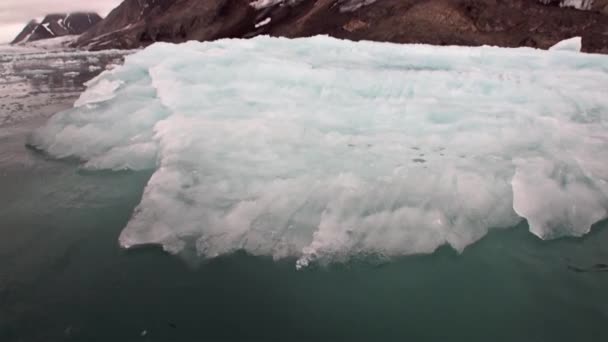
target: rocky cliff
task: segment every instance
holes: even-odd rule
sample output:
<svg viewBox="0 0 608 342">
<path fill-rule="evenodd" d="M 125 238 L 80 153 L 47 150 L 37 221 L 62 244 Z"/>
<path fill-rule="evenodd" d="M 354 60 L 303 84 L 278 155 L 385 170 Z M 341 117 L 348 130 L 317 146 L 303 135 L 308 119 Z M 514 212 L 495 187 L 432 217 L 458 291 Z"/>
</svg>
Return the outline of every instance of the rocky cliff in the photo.
<svg viewBox="0 0 608 342">
<path fill-rule="evenodd" d="M 561 40 L 574 36 L 582 36 L 584 51 L 608 53 L 608 14 L 602 12 L 604 0 L 588 2 L 529 0 L 280 0 L 126 0 L 103 21 L 80 38 L 76 45 L 93 49 L 142 47 L 157 41 L 181 42 L 188 40 L 209 40 L 234 37 L 252 37 L 258 35 L 300 37 L 322 34 L 354 40 L 369 40 L 405 43 L 425 43 L 441 45 L 471 45 L 526 46 L 546 48 Z"/>
<path fill-rule="evenodd" d="M 22 31 L 13 41 L 12 44 L 17 44 L 69 35 L 78 35 L 83 33 L 91 28 L 103 19 L 96 13 L 71 13 L 69 14 L 55 14 L 47 15 L 40 24 L 34 20 L 30 21 Z"/>
</svg>

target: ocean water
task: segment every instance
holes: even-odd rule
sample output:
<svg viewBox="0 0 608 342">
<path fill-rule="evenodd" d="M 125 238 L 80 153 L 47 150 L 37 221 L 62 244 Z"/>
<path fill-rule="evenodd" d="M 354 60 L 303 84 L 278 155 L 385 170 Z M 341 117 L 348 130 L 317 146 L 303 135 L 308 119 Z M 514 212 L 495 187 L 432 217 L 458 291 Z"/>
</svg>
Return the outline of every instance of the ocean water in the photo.
<svg viewBox="0 0 608 342">
<path fill-rule="evenodd" d="M 5 79 L 0 83 L 7 89 L 1 103 L 22 104 L 24 110 L 11 110 L 11 120 L 0 126 L 0 341 L 9 341 L 331 341 L 408 340 L 419 341 L 605 341 L 608 337 L 608 277 L 607 222 L 599 221 L 582 237 L 564 237 L 545 241 L 532 234 L 526 221 L 491 231 L 459 252 L 447 244 L 427 255 L 382 256 L 376 253 L 360 253 L 328 263 L 313 263 L 297 271 L 297 253 L 280 259 L 238 251 L 210 259 L 188 254 L 171 255 L 159 247 L 146 245 L 128 250 L 121 248 L 117 240 L 131 219 L 155 170 L 110 170 L 83 168 L 81 162 L 72 158 L 59 159 L 25 146 L 30 136 L 52 114 L 70 107 L 90 74 L 77 82 L 67 96 L 62 82 L 42 86 L 43 92 L 31 91 L 16 97 Z M 72 63 L 73 56 L 66 56 L 63 65 Z M 119 56 L 97 64 L 103 67 Z M 65 74 L 60 68 L 52 67 L 53 72 Z"/>
</svg>

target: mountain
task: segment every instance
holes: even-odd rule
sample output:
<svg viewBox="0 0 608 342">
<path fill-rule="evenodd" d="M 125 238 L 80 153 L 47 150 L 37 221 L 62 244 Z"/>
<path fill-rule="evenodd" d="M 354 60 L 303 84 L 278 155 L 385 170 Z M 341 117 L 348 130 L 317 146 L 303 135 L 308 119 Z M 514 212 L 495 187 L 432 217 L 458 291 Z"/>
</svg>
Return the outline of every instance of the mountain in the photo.
<svg viewBox="0 0 608 342">
<path fill-rule="evenodd" d="M 134 48 L 148 45 L 156 41 L 172 41 L 177 42 L 193 39 L 204 40 L 224 37 L 228 35 L 237 37 L 249 28 L 244 28 L 233 34 L 229 34 L 233 27 L 245 26 L 249 22 L 248 17 L 254 14 L 254 10 L 246 0 L 207 0 L 203 1 L 189 0 L 125 0 L 115 9 L 101 23 L 78 39 L 78 45 L 94 49 L 117 48 Z"/>
<path fill-rule="evenodd" d="M 71 13 L 69 14 L 53 14 L 47 15 L 40 24 L 34 20 L 30 21 L 19 35 L 13 40 L 12 44 L 17 44 L 69 35 L 78 35 L 83 33 L 101 21 L 102 19 L 97 13 Z"/>
<path fill-rule="evenodd" d="M 353 40 L 387 41 L 401 43 L 424 43 L 440 45 L 481 45 L 486 44 L 510 47 L 523 46 L 547 48 L 559 41 L 574 36 L 583 36 L 583 51 L 608 53 L 608 14 L 599 6 L 608 5 L 606 0 L 563 0 L 559 1 L 545 0 L 285 0 L 125 0 L 121 5 L 109 14 L 107 18 L 79 38 L 76 45 L 92 49 L 143 47 L 158 41 L 179 42 L 190 40 L 204 41 L 222 38 L 251 37 L 258 35 L 301 37 L 322 34 Z M 578 9 L 591 9 L 586 12 Z"/>
<path fill-rule="evenodd" d="M 39 25 L 39 23 L 35 20 L 31 20 L 23 29 L 14 39 L 11 43 L 12 44 L 16 44 L 22 42 L 28 41 L 29 39 L 32 35 L 34 31 Z"/>
</svg>

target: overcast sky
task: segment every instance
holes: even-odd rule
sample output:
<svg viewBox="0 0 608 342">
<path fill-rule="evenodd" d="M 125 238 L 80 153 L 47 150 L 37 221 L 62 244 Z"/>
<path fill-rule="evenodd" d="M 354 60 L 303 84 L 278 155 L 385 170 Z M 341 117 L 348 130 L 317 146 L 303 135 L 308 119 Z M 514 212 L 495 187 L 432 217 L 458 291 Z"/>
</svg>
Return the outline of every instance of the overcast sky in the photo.
<svg viewBox="0 0 608 342">
<path fill-rule="evenodd" d="M 95 11 L 104 17 L 110 11 L 119 4 L 123 0 L 0 0 L 0 43 L 5 43 L 11 41 L 21 30 L 27 22 L 32 19 L 41 19 L 45 15 L 51 13 L 59 13 L 79 11 Z"/>
</svg>

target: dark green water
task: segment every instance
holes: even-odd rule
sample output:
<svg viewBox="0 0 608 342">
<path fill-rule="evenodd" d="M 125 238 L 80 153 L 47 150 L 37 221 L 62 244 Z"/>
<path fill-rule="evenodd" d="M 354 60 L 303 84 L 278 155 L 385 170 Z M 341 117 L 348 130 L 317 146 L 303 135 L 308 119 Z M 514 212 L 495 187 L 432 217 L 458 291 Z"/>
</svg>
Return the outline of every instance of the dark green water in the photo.
<svg viewBox="0 0 608 342">
<path fill-rule="evenodd" d="M 608 272 L 576 272 L 567 265 L 584 268 L 608 261 L 608 226 L 599 223 L 587 237 L 544 242 L 529 234 L 525 223 L 511 229 L 495 231 L 460 255 L 448 248 L 441 249 L 433 255 L 406 257 L 389 261 L 366 259 L 296 271 L 295 260 L 280 261 L 238 254 L 192 266 L 153 247 L 127 252 L 118 248 L 117 237 L 140 198 L 149 173 L 81 173 L 73 162 L 50 160 L 23 147 L 28 126 L 4 129 L 0 140 L 0 341 L 402 341 L 608 341 Z"/>
</svg>

